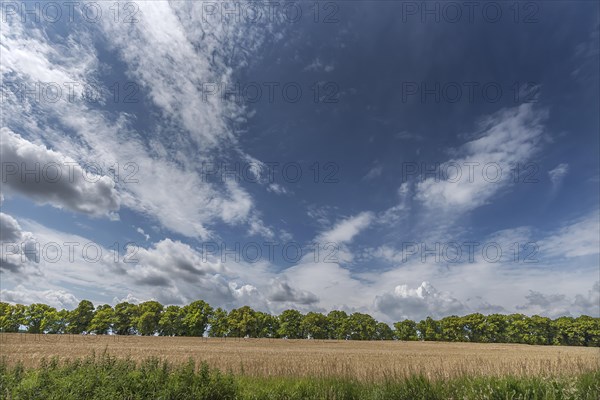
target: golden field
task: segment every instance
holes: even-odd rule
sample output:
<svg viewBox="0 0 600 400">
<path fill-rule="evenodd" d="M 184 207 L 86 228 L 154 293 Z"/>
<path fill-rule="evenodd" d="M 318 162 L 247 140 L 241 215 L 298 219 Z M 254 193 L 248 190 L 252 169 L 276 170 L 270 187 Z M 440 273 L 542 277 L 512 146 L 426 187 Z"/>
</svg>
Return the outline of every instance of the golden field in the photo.
<svg viewBox="0 0 600 400">
<path fill-rule="evenodd" d="M 174 363 L 183 363 L 191 357 L 197 361 L 206 361 L 210 366 L 251 376 L 334 376 L 368 381 L 401 377 L 420 372 L 431 379 L 450 378 L 461 375 L 485 376 L 552 376 L 577 374 L 600 369 L 600 348 L 496 344 L 429 342 L 306 340 L 175 337 L 48 335 L 4 333 L 0 335 L 0 354 L 11 364 L 21 361 L 27 368 L 37 366 L 42 357 L 77 358 L 106 351 L 115 356 L 140 360 L 150 357 L 158 357 Z"/>
</svg>

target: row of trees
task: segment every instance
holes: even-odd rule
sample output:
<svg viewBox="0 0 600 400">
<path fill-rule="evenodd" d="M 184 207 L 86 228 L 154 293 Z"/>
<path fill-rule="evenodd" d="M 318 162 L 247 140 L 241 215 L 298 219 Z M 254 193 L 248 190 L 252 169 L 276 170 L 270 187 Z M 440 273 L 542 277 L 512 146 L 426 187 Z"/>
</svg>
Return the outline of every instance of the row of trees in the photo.
<svg viewBox="0 0 600 400">
<path fill-rule="evenodd" d="M 276 316 L 258 311 L 246 306 L 228 312 L 221 308 L 214 309 L 204 301 L 199 300 L 182 307 L 172 305 L 165 307 L 157 301 L 148 301 L 138 305 L 125 302 L 117 304 L 114 308 L 109 305 L 94 306 L 89 300 L 82 300 L 74 310 L 59 310 L 44 304 L 16 305 L 0 302 L 0 332 L 19 332 L 24 326 L 29 333 L 83 333 L 131 335 L 197 336 L 279 338 L 299 339 L 406 340 L 499 343 L 520 343 L 546 345 L 600 346 L 600 318 L 582 316 L 577 318 L 561 317 L 553 320 L 545 317 L 517 314 L 505 315 L 497 314 L 485 315 L 477 313 L 464 316 L 449 316 L 437 321 L 429 317 L 419 322 L 405 320 L 395 323 L 393 330 L 389 325 L 377 321 L 368 314 L 358 313 L 347 314 L 343 311 L 335 310 L 325 314 L 314 312 L 303 314 L 296 310 L 287 310 Z"/>
</svg>

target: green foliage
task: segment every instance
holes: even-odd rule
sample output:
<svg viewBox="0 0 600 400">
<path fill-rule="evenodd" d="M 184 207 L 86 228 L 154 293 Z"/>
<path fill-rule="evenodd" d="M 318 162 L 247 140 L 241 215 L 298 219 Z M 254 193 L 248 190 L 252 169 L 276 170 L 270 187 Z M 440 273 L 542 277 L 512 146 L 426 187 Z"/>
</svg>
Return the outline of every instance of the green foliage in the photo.
<svg viewBox="0 0 600 400">
<path fill-rule="evenodd" d="M 44 320 L 49 318 L 52 314 L 56 312 L 56 309 L 47 305 L 39 303 L 35 303 L 30 305 L 26 308 L 25 315 L 25 320 L 28 332 L 33 333 L 43 333 L 42 324 Z"/>
<path fill-rule="evenodd" d="M 165 308 L 159 320 L 160 335 L 165 336 L 178 336 L 183 335 L 184 331 L 183 318 L 183 311 L 181 307 L 172 305 Z"/>
<path fill-rule="evenodd" d="M 406 319 L 400 322 L 396 322 L 394 325 L 395 329 L 395 335 L 398 340 L 409 341 L 414 341 L 418 340 L 417 329 L 417 325 L 414 321 Z"/>
<path fill-rule="evenodd" d="M 375 339 L 378 340 L 393 340 L 394 338 L 394 332 L 387 323 L 380 322 L 376 324 Z"/>
<path fill-rule="evenodd" d="M 245 306 L 240 308 L 231 310 L 227 318 L 227 323 L 229 327 L 229 336 L 234 337 L 247 337 L 245 336 L 255 337 L 258 330 L 258 321 L 256 313 L 253 309 L 248 306 Z"/>
<path fill-rule="evenodd" d="M 328 325 L 329 339 L 334 339 L 343 340 L 348 338 L 349 334 L 347 330 L 348 326 L 346 322 L 348 318 L 347 312 L 337 310 L 333 310 L 327 315 Z"/>
<path fill-rule="evenodd" d="M 113 329 L 112 328 L 115 321 L 115 316 L 113 308 L 109 305 L 102 305 L 97 308 L 92 319 L 88 328 L 88 332 L 93 332 L 99 334 L 106 334 Z"/>
<path fill-rule="evenodd" d="M 139 313 L 138 306 L 127 302 L 123 302 L 116 305 L 114 311 L 114 321 L 113 328 L 115 332 L 120 335 L 130 335 L 136 333 L 135 321 Z"/>
<path fill-rule="evenodd" d="M 349 338 L 353 340 L 371 340 L 375 338 L 376 330 L 377 326 L 377 322 L 374 318 L 367 314 L 359 313 L 353 313 L 346 321 L 346 329 L 349 333 Z"/>
<path fill-rule="evenodd" d="M 285 338 L 292 339 L 297 339 L 304 338 L 305 336 L 302 330 L 302 324 L 303 316 L 300 312 L 296 310 L 291 309 L 283 311 L 279 317 L 279 324 L 278 335 Z"/>
<path fill-rule="evenodd" d="M 88 399 L 93 400 L 116 399 L 190 399 L 222 400 L 279 399 L 293 400 L 316 399 L 345 399 L 368 400 L 394 399 L 401 400 L 425 399 L 430 400 L 463 399 L 560 400 L 597 400 L 600 396 L 600 371 L 573 376 L 516 378 L 511 376 L 497 377 L 475 377 L 465 376 L 453 379 L 433 381 L 419 375 L 402 378 L 391 378 L 383 382 L 364 383 L 342 378 L 301 378 L 234 376 L 230 373 L 225 374 L 204 364 L 196 365 L 193 360 L 177 366 L 152 357 L 138 364 L 131 360 L 115 358 L 105 353 L 99 356 L 91 356 L 81 360 L 68 360 L 64 362 L 41 360 L 39 367 L 25 370 L 21 365 L 9 366 L 5 357 L 0 362 L 0 392 L 5 399 L 52 399 L 71 400 Z"/>
<path fill-rule="evenodd" d="M 427 341 L 436 341 L 441 340 L 442 334 L 442 328 L 439 322 L 435 320 L 430 317 L 425 318 L 427 319 L 421 321 L 417 324 L 417 328 L 418 334 L 420 339 Z"/>
<path fill-rule="evenodd" d="M 229 334 L 228 316 L 226 311 L 221 308 L 217 308 L 210 317 L 209 322 L 210 326 L 209 331 L 209 337 L 225 337 Z"/>
<path fill-rule="evenodd" d="M 68 333 L 79 334 L 87 331 L 94 314 L 94 306 L 90 301 L 86 300 L 82 300 L 79 304 L 77 308 L 70 312 L 68 316 L 68 325 L 67 329 Z"/>
<path fill-rule="evenodd" d="M 43 359 L 38 369 L 24 371 L 21 366 L 8 367 L 4 359 L 0 365 L 0 390 L 6 398 L 25 399 L 62 399 L 67 400 L 92 399 L 206 399 L 217 400 L 235 399 L 238 391 L 236 384 L 231 374 L 224 375 L 219 370 L 210 369 L 205 363 L 198 366 L 191 359 L 187 364 L 175 366 L 155 358 L 147 359 L 138 366 L 134 361 L 118 359 L 104 354 L 98 357 L 92 356 L 82 360 L 68 361 L 60 365 L 55 359 L 48 363 Z"/>
<path fill-rule="evenodd" d="M 315 339 L 324 339 L 328 338 L 329 334 L 328 329 L 328 320 L 326 316 L 320 313 L 310 312 L 302 319 L 300 329 L 306 336 Z"/>
<path fill-rule="evenodd" d="M 202 300 L 198 300 L 193 302 L 190 304 L 183 307 L 183 324 L 186 336 L 202 336 L 206 330 L 208 325 L 209 319 L 213 311 L 212 307 Z"/>
<path fill-rule="evenodd" d="M 44 332 L 52 334 L 59 334 L 66 333 L 67 330 L 69 313 L 68 311 L 63 309 L 59 311 L 53 310 L 45 315 L 42 321 L 41 327 Z"/>
<path fill-rule="evenodd" d="M 3 332 L 18 332 L 21 325 L 25 325 L 26 321 L 25 317 L 26 307 L 22 305 L 18 304 L 14 306 L 8 303 L 0 302 L 0 330 Z"/>
<path fill-rule="evenodd" d="M 158 301 L 148 301 L 138 305 L 138 315 L 135 319 L 135 324 L 138 332 L 142 335 L 154 335 L 159 329 L 159 323 L 163 309 L 163 307 Z"/>
<path fill-rule="evenodd" d="M 45 304 L 17 305 L 0 302 L 0 332 L 18 332 L 21 326 L 26 327 L 29 333 L 87 333 L 129 335 L 203 336 L 207 331 L 210 337 L 236 337 L 305 339 L 370 340 L 411 340 L 494 343 L 513 343 L 537 345 L 600 346 L 600 319 L 588 316 L 549 318 L 536 315 L 530 317 L 522 314 L 501 315 L 497 314 L 484 315 L 477 313 L 461 316 L 450 316 L 437 320 L 430 317 L 417 322 L 408 319 L 394 323 L 393 329 L 386 324 L 377 321 L 368 314 L 356 313 L 349 315 L 345 311 L 333 310 L 326 315 L 316 312 L 310 312 L 305 315 L 296 310 L 286 310 L 278 316 L 254 310 L 248 305 L 228 312 L 220 308 L 214 309 L 206 302 L 199 300 L 183 307 L 171 305 L 165 308 L 158 301 L 150 301 L 136 305 L 125 302 L 117 304 L 114 309 L 109 305 L 100 305 L 96 310 L 91 302 L 83 299 L 74 311 L 58 310 Z"/>
<path fill-rule="evenodd" d="M 279 328 L 279 322 L 278 318 L 272 315 L 266 313 L 260 312 L 256 312 L 257 326 L 257 332 L 256 337 L 263 338 L 273 338 L 277 337 L 277 332 Z"/>
</svg>

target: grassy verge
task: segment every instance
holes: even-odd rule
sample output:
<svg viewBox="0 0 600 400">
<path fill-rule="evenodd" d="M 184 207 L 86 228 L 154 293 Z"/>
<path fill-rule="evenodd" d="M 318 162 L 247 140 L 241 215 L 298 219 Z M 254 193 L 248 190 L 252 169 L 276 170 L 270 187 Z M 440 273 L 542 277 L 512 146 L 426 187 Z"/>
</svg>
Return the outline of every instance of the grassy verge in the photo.
<svg viewBox="0 0 600 400">
<path fill-rule="evenodd" d="M 349 380 L 312 378 L 262 378 L 234 375 L 209 368 L 206 364 L 196 365 L 192 360 L 185 365 L 175 366 L 157 359 L 148 359 L 141 363 L 120 359 L 104 354 L 66 362 L 48 361 L 42 360 L 39 367 L 34 369 L 25 369 L 19 365 L 9 366 L 5 360 L 0 361 L 0 397 L 6 399 L 42 399 L 46 400 L 115 399 L 299 399 L 445 399 L 581 399 L 598 400 L 600 396 L 600 371 L 584 374 L 574 377 L 537 378 L 493 377 L 465 377 L 442 381 L 432 381 L 420 376 L 374 384 L 367 384 Z"/>
</svg>

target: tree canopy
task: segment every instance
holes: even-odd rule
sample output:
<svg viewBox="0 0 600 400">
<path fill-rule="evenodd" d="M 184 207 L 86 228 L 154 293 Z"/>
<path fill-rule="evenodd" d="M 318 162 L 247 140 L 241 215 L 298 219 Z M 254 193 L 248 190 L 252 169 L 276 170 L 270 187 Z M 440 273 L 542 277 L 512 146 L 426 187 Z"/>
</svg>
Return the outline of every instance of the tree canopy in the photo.
<svg viewBox="0 0 600 400">
<path fill-rule="evenodd" d="M 356 312 L 351 314 L 336 309 L 325 315 L 318 312 L 309 312 L 305 315 L 297 310 L 289 309 L 276 316 L 244 306 L 228 312 L 221 308 L 214 309 L 206 302 L 198 300 L 182 307 L 174 305 L 164 306 L 156 301 L 148 301 L 137 305 L 126 302 L 119 303 L 113 307 L 107 304 L 96 307 L 88 300 L 82 300 L 74 310 L 58 310 L 46 304 L 36 303 L 27 306 L 0 302 L 0 332 L 18 332 L 58 334 L 66 333 L 79 334 L 83 333 L 129 335 L 241 337 L 304 339 L 435 341 L 497 343 L 516 343 L 542 345 L 600 346 L 600 319 L 588 316 L 549 318 L 536 315 L 528 316 L 521 314 L 495 314 L 485 315 L 478 313 L 461 316 L 448 316 L 438 320 L 428 317 L 420 321 L 405 320 L 394 323 L 392 327 L 376 320 L 370 315 Z"/>
</svg>

